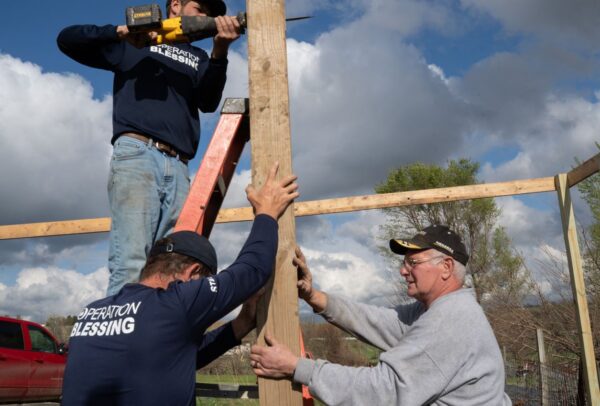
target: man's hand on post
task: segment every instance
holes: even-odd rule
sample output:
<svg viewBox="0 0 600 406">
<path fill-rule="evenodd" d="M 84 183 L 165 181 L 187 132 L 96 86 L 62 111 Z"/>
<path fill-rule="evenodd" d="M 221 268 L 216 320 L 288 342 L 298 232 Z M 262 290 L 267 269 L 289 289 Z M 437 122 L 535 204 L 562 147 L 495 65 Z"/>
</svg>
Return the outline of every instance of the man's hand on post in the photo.
<svg viewBox="0 0 600 406">
<path fill-rule="evenodd" d="M 305 257 L 300 248 L 296 247 L 293 263 L 297 268 L 297 272 L 298 280 L 297 284 L 298 292 L 298 296 L 310 305 L 317 314 L 325 310 L 327 303 L 327 295 L 323 292 L 317 290 L 313 288 L 312 274 L 307 266 Z"/>
<path fill-rule="evenodd" d="M 306 263 L 306 260 L 299 246 L 295 248 L 295 256 L 293 259 L 293 263 L 297 268 L 297 272 L 298 280 L 297 285 L 299 298 L 300 298 L 308 302 L 311 297 L 313 293 L 312 279 L 312 275 Z"/>
<path fill-rule="evenodd" d="M 214 59 L 223 59 L 227 57 L 229 45 L 240 37 L 241 27 L 236 16 L 216 16 L 215 21 L 218 32 L 213 41 L 213 48 L 211 56 Z"/>
<path fill-rule="evenodd" d="M 257 191 L 253 185 L 249 185 L 246 189 L 247 197 L 253 208 L 255 215 L 264 214 L 268 215 L 277 220 L 283 213 L 291 203 L 295 199 L 299 196 L 298 189 L 298 185 L 296 182 L 297 176 L 293 175 L 289 175 L 279 181 L 275 180 L 278 172 L 279 164 L 275 163 L 269 173 L 261 189 Z"/>
<path fill-rule="evenodd" d="M 262 377 L 279 379 L 292 377 L 296 368 L 299 358 L 298 356 L 294 355 L 290 349 L 273 338 L 267 333 L 265 336 L 265 340 L 268 346 L 253 345 L 251 348 L 250 363 L 253 370 L 256 375 Z"/>
</svg>

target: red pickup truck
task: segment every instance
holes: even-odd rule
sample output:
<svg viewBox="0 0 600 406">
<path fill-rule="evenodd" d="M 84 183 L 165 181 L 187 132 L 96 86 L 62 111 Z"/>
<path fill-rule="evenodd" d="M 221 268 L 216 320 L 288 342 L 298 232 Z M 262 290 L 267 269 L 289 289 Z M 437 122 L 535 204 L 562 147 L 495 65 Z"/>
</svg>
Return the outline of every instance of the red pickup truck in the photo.
<svg viewBox="0 0 600 406">
<path fill-rule="evenodd" d="M 39 324 L 27 321 L 5 317 L 0 317 L 0 403 L 13 402 L 55 400 L 59 399 L 62 391 L 63 375 L 66 362 L 66 350 L 64 345 L 58 343 L 49 331 Z"/>
</svg>

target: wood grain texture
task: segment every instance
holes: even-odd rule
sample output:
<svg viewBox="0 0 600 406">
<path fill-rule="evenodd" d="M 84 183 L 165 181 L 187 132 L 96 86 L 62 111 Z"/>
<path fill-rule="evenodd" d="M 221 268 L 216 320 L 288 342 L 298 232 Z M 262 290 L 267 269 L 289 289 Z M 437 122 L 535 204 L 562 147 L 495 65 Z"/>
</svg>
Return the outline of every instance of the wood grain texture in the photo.
<svg viewBox="0 0 600 406">
<path fill-rule="evenodd" d="M 295 217 L 348 212 L 354 211 L 395 207 L 418 204 L 437 203 L 460 200 L 506 196 L 555 191 L 554 177 L 542 178 L 504 182 L 413 191 L 339 198 L 295 203 L 293 208 Z M 14 225 L 0 226 L 0 239 L 12 239 L 89 233 L 106 232 L 110 231 L 110 218 L 105 218 L 90 219 Z M 251 221 L 254 217 L 251 207 L 221 209 L 217 218 L 216 223 Z"/>
<path fill-rule="evenodd" d="M 292 171 L 286 46 L 285 29 L 285 0 L 247 0 L 248 38 L 248 56 L 250 91 L 250 125 L 252 156 L 252 182 L 257 188 L 262 185 L 269 170 L 276 161 L 280 164 L 279 177 L 289 175 Z M 257 316 L 258 326 L 258 343 L 264 344 L 264 335 L 267 331 L 300 356 L 298 305 L 296 282 L 296 271 L 292 263 L 296 243 L 294 209 L 292 205 L 279 220 L 279 244 L 274 275 L 267 286 L 267 291 L 260 303 Z M 259 379 L 259 397 L 261 405 L 277 406 L 302 405 L 301 391 L 291 385 L 289 380 L 273 380 Z"/>
<path fill-rule="evenodd" d="M 568 183 L 567 174 L 559 174 L 555 178 L 561 216 L 572 289 L 573 298 L 576 310 L 580 341 L 580 347 L 583 353 L 582 355 L 587 401 L 591 405 L 600 405 L 600 393 L 591 326 L 581 258 L 573 209 Z"/>
<path fill-rule="evenodd" d="M 28 238 L 79 234 L 98 233 L 110 231 L 111 222 L 110 218 L 95 218 L 93 219 L 73 220 L 10 225 L 0 226 L 0 240 Z"/>
<path fill-rule="evenodd" d="M 590 176 L 596 173 L 600 170 L 600 153 L 584 162 L 580 165 L 567 173 L 567 178 L 568 186 L 572 187 L 584 180 Z"/>
</svg>

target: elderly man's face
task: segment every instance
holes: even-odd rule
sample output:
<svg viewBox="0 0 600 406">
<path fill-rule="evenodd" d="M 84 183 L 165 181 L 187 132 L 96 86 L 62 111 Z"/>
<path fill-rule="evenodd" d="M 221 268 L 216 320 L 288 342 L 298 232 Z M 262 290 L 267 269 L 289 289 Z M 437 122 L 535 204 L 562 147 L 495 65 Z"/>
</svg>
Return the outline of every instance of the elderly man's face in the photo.
<svg viewBox="0 0 600 406">
<path fill-rule="evenodd" d="M 407 283 L 407 294 L 412 297 L 428 305 L 436 298 L 442 281 L 442 273 L 444 269 L 444 259 L 446 256 L 435 250 L 431 250 L 416 251 L 410 250 L 405 254 L 403 265 L 401 266 L 400 273 L 405 279 Z"/>
</svg>

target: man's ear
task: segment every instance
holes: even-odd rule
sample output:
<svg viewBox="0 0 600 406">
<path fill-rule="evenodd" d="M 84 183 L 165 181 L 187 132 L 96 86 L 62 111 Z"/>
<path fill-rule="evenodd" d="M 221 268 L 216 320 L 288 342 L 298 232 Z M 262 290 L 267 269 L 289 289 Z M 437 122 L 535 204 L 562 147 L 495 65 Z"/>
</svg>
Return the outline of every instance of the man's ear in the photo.
<svg viewBox="0 0 600 406">
<path fill-rule="evenodd" d="M 454 266 L 454 262 L 452 258 L 450 257 L 445 257 L 442 262 L 443 268 L 441 275 L 441 276 L 444 281 L 448 280 L 453 274 Z"/>
<path fill-rule="evenodd" d="M 169 9 L 167 13 L 168 14 L 168 18 L 176 17 L 180 15 L 182 6 L 180 0 L 172 0 Z"/>
<path fill-rule="evenodd" d="M 192 275 L 202 266 L 198 263 L 194 263 L 194 264 L 189 265 L 185 268 L 183 270 L 179 275 L 180 275 L 180 280 L 187 281 L 191 280 Z"/>
</svg>

